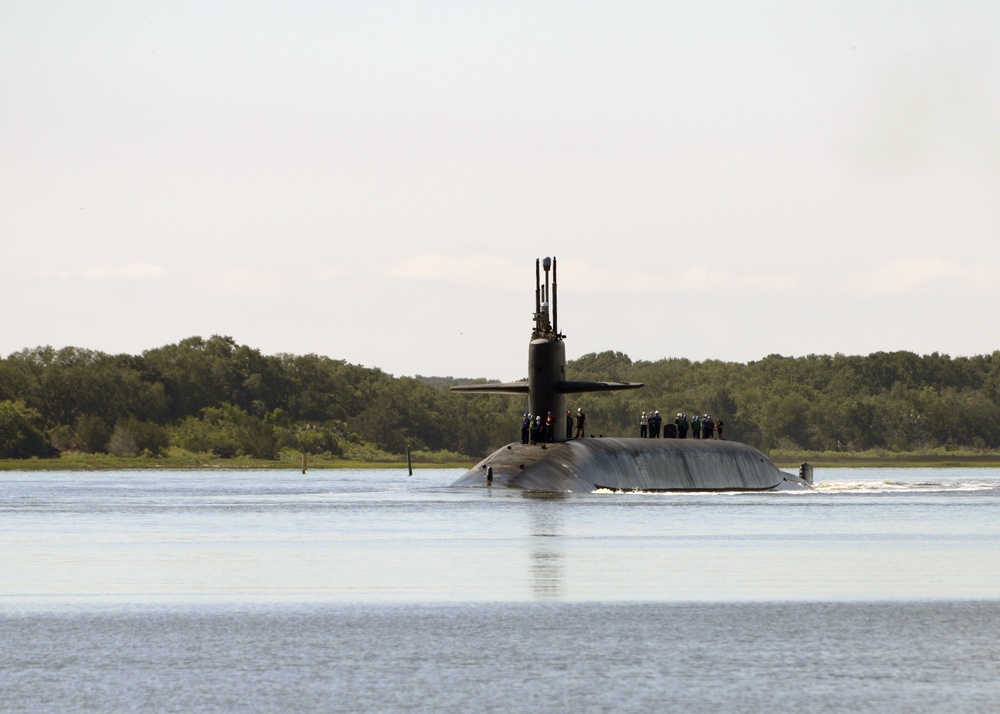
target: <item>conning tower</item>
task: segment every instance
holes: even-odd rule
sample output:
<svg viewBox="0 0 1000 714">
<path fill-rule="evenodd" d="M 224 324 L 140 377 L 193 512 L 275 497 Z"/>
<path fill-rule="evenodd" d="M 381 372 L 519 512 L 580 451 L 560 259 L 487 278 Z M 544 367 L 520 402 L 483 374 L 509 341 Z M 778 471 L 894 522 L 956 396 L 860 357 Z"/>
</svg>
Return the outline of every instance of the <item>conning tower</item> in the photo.
<svg viewBox="0 0 1000 714">
<path fill-rule="evenodd" d="M 550 411 L 555 417 L 554 442 L 566 441 L 571 435 L 566 433 L 566 394 L 641 388 L 642 383 L 568 381 L 566 377 L 565 336 L 558 331 L 557 290 L 557 266 L 555 257 L 547 257 L 536 262 L 535 308 L 528 352 L 528 381 L 511 383 L 463 385 L 451 387 L 455 391 L 489 393 L 528 394 L 528 412 L 533 415 L 542 415 L 543 421 Z"/>
<path fill-rule="evenodd" d="M 556 286 L 556 267 L 554 259 L 547 257 L 541 263 L 544 270 L 544 284 L 539 273 L 539 262 L 536 258 L 535 310 L 528 355 L 529 413 L 545 417 L 550 411 L 558 417 L 566 412 L 566 394 L 558 391 L 558 384 L 565 381 L 565 343 L 557 328 Z M 556 441 L 562 441 L 569 437 L 565 432 L 565 419 L 558 418 L 555 433 Z M 552 277 L 550 302 L 550 267 Z"/>
</svg>

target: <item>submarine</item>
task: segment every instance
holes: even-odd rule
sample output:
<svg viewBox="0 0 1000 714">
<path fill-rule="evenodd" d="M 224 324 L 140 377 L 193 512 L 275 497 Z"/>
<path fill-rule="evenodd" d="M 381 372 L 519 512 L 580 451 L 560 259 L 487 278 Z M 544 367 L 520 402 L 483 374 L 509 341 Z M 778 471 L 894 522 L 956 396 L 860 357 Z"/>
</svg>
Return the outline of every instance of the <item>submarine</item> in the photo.
<svg viewBox="0 0 1000 714">
<path fill-rule="evenodd" d="M 645 386 L 641 383 L 598 382 L 567 380 L 564 336 L 558 328 L 556 259 L 547 257 L 535 264 L 535 308 L 528 352 L 528 376 L 526 381 L 451 386 L 452 392 L 522 394 L 528 396 L 528 412 L 533 415 L 556 415 L 552 440 L 533 444 L 511 443 L 490 454 L 451 485 L 455 487 L 487 487 L 502 486 L 534 492 L 565 493 L 590 493 L 606 491 L 679 492 L 804 490 L 812 487 L 812 468 L 804 463 L 798 475 L 782 471 L 764 454 L 750 445 L 726 440 L 665 438 L 574 438 L 567 432 L 566 415 L 567 394 L 635 389 Z"/>
</svg>

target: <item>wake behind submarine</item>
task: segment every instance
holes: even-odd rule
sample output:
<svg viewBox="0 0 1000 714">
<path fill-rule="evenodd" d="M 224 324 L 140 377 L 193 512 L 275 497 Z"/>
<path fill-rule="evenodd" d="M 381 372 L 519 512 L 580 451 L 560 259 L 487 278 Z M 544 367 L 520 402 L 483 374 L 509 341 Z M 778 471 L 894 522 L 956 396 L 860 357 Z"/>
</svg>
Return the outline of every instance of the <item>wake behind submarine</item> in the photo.
<svg viewBox="0 0 1000 714">
<path fill-rule="evenodd" d="M 641 383 L 571 381 L 566 379 L 565 336 L 558 331 L 556 259 L 547 257 L 540 263 L 545 272 L 543 283 L 537 259 L 534 321 L 528 352 L 528 379 L 521 382 L 451 386 L 454 391 L 488 393 L 527 394 L 529 414 L 556 414 L 553 441 L 539 444 L 510 443 L 488 456 L 457 480 L 452 486 L 504 486 L 538 492 L 591 493 L 597 490 L 670 492 L 799 490 L 811 488 L 811 470 L 804 465 L 801 476 L 781 471 L 764 454 L 749 445 L 725 440 L 617 438 L 569 438 L 565 419 L 567 394 L 642 388 Z"/>
</svg>

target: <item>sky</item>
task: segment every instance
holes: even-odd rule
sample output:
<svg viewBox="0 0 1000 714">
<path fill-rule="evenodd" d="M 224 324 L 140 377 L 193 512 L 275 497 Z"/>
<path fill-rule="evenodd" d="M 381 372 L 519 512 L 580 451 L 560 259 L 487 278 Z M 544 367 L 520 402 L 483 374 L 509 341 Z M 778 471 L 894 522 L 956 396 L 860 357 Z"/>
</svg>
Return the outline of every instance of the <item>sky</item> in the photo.
<svg viewBox="0 0 1000 714">
<path fill-rule="evenodd" d="M 1000 350 L 1000 5 L 993 0 L 946 3 L 915 0 L 720 2 L 545 0 L 298 2 L 254 0 L 199 2 L 4 0 L 0 13 L 0 355 L 45 344 L 135 354 L 192 336 L 228 335 L 265 353 L 320 354 L 395 374 L 517 379 L 524 376 L 534 300 L 534 260 L 549 255 L 558 259 L 559 319 L 570 359 L 611 349 L 648 361 L 674 357 L 748 362 L 775 353 L 791 356 L 905 350 L 961 356 Z"/>
</svg>

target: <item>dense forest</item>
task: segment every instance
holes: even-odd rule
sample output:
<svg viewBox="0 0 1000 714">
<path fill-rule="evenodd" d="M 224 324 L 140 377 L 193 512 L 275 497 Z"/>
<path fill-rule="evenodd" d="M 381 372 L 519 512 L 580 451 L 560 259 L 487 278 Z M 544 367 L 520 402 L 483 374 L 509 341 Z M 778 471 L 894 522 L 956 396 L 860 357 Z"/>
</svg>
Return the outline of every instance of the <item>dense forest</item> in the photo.
<svg viewBox="0 0 1000 714">
<path fill-rule="evenodd" d="M 396 378 L 381 371 L 317 355 L 265 355 L 228 337 L 194 337 L 131 357 L 72 347 L 25 349 L 0 360 L 0 458 L 47 457 L 68 451 L 156 456 L 173 448 L 225 457 L 277 458 L 283 448 L 333 456 L 428 451 L 476 457 L 517 438 L 526 400 L 519 396 L 459 394 L 448 391 L 450 385 L 481 380 L 434 377 Z M 764 449 L 917 451 L 939 447 L 994 448 L 1000 445 L 1000 353 L 966 358 L 898 352 L 855 356 L 768 357 L 748 364 L 678 359 L 634 362 L 622 353 L 610 351 L 581 357 L 567 365 L 572 379 L 644 382 L 642 390 L 572 396 L 570 406 L 588 413 L 588 433 L 608 436 L 637 435 L 639 412 L 656 408 L 671 422 L 678 411 L 724 419 L 727 437 Z"/>
</svg>

